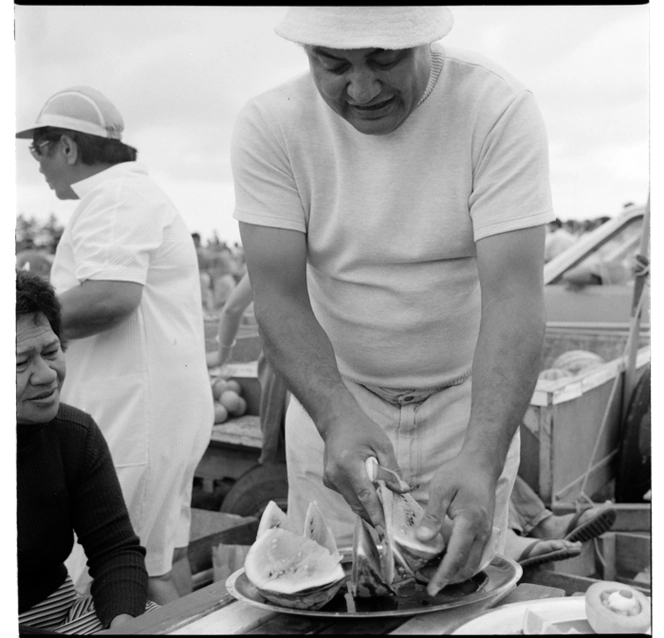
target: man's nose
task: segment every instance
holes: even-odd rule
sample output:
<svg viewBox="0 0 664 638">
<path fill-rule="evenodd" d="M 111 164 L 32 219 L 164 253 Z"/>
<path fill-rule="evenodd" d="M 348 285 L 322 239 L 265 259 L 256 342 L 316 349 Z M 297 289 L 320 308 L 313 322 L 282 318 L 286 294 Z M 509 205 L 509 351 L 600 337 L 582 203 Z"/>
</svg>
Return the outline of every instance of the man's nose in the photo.
<svg viewBox="0 0 664 638">
<path fill-rule="evenodd" d="M 369 104 L 381 92 L 381 86 L 379 81 L 371 71 L 367 69 L 356 70 L 351 76 L 347 89 L 348 97 L 357 105 Z"/>
</svg>

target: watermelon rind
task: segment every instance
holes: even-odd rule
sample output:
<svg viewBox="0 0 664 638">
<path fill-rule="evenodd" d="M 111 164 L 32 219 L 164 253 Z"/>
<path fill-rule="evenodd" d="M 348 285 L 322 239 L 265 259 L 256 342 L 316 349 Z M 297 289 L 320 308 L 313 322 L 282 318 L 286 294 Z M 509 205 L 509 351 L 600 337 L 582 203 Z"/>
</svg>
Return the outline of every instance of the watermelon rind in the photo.
<svg viewBox="0 0 664 638">
<path fill-rule="evenodd" d="M 261 595 L 270 602 L 283 607 L 298 609 L 305 609 L 316 611 L 330 602 L 339 591 L 345 580 L 341 579 L 324 587 L 315 588 L 311 590 L 305 590 L 291 594 L 270 591 L 269 589 L 256 588 Z"/>
<path fill-rule="evenodd" d="M 311 539 L 303 537 L 287 530 L 275 527 L 265 530 L 257 539 L 248 552 L 244 564 L 246 577 L 264 598 L 271 602 L 285 607 L 301 609 L 318 609 L 326 604 L 339 590 L 345 579 L 345 575 L 339 553 L 335 555 Z"/>
</svg>

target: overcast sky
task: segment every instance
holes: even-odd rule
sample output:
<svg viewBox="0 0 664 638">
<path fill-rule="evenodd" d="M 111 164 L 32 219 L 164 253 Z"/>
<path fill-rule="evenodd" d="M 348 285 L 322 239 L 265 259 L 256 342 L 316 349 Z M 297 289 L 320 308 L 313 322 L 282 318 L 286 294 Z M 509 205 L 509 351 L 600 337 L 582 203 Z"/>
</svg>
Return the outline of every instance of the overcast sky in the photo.
<svg viewBox="0 0 664 638">
<path fill-rule="evenodd" d="M 309 68 L 303 50 L 277 36 L 272 29 L 286 11 L 281 7 L 16 6 L 16 119 L 20 128 L 30 127 L 47 98 L 58 90 L 75 85 L 91 85 L 106 94 L 122 113 L 125 123 L 125 141 L 139 148 L 139 158 L 179 207 L 191 231 L 199 231 L 206 240 L 215 229 L 222 240 L 239 241 L 237 223 L 231 218 L 234 200 L 228 148 L 236 113 L 249 98 Z M 456 25 L 443 42 L 451 46 L 473 50 L 497 61 L 532 89 L 543 113 L 549 136 L 554 209 L 561 219 L 616 215 L 626 202 L 644 203 L 648 192 L 649 6 L 574 6 L 452 7 Z M 28 141 L 17 141 L 17 213 L 45 218 L 53 211 L 65 223 L 76 202 L 59 202 L 45 183 L 27 149 Z"/>
</svg>

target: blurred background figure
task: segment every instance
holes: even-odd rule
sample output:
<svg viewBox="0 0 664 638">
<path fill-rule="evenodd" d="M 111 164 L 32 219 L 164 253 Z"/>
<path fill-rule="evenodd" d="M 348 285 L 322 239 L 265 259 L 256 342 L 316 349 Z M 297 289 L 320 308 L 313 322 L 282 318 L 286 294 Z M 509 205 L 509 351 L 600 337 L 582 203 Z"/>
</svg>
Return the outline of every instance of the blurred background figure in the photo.
<svg viewBox="0 0 664 638">
<path fill-rule="evenodd" d="M 545 262 L 549 261 L 564 251 L 576 242 L 577 237 L 564 228 L 560 219 L 556 218 L 555 220 L 547 224 L 547 232 L 545 240 Z"/>
<path fill-rule="evenodd" d="M 46 281 L 49 281 L 53 258 L 46 251 L 34 248 L 27 248 L 16 253 L 16 269 L 29 271 L 41 277 Z"/>
<path fill-rule="evenodd" d="M 575 513 L 556 515 L 548 509 L 538 495 L 521 477 L 517 475 L 510 499 L 508 515 L 505 555 L 520 563 L 522 567 L 529 567 L 574 557 L 581 553 L 581 543 L 597 537 L 610 529 L 616 520 L 616 510 L 609 504 L 595 506 L 590 504 Z"/>
<path fill-rule="evenodd" d="M 213 307 L 215 311 L 221 310 L 233 291 L 237 284 L 237 280 L 235 276 L 237 271 L 236 263 L 232 253 L 225 243 L 209 247 L 209 263 L 208 270 L 211 280 L 213 303 Z"/>
<path fill-rule="evenodd" d="M 260 425 L 263 438 L 261 455 L 259 459 L 260 464 L 279 463 L 286 463 L 284 430 L 285 416 L 289 395 L 285 381 L 276 372 L 261 350 L 257 363 L 257 376 L 261 388 L 259 410 Z M 209 365 L 223 365 L 232 361 L 232 356 L 240 323 L 245 312 L 253 302 L 253 294 L 248 274 L 245 274 L 232 292 L 221 310 L 218 332 L 219 351 L 212 356 Z"/>
<path fill-rule="evenodd" d="M 212 288 L 212 280 L 209 271 L 209 264 L 210 260 L 208 252 L 201 244 L 201 238 L 199 233 L 195 232 L 191 234 L 196 251 L 198 263 L 203 311 L 207 313 L 214 311 L 214 298 Z"/>
</svg>

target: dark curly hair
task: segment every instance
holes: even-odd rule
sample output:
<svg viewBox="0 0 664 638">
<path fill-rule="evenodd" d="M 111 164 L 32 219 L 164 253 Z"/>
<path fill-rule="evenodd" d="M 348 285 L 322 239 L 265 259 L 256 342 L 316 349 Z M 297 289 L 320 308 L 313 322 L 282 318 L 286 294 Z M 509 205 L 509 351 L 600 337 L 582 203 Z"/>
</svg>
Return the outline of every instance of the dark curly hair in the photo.
<svg viewBox="0 0 664 638">
<path fill-rule="evenodd" d="M 116 139 L 111 139 L 72 130 L 47 126 L 36 129 L 33 134 L 33 141 L 36 146 L 43 142 L 58 142 L 62 135 L 68 135 L 77 144 L 80 161 L 86 165 L 92 165 L 100 163 L 116 164 L 136 160 L 138 150 Z M 49 144 L 47 153 L 51 154 L 52 148 Z"/>
<path fill-rule="evenodd" d="M 63 352 L 67 346 L 61 335 L 61 306 L 54 289 L 51 284 L 32 272 L 24 270 L 16 270 L 16 321 L 22 316 L 39 313 L 43 314 L 49 322 L 54 333 L 60 340 Z"/>
</svg>

